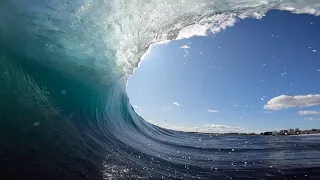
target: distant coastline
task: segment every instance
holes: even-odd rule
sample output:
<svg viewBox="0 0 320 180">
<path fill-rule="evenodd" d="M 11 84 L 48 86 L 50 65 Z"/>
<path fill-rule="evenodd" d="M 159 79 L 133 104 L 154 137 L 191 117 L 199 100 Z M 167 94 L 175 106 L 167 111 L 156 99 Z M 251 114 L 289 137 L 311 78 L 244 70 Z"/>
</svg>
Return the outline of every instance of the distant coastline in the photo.
<svg viewBox="0 0 320 180">
<path fill-rule="evenodd" d="M 279 131 L 267 132 L 260 133 L 260 135 L 303 135 L 318 134 L 320 133 L 320 129 L 313 129 L 305 130 L 301 130 L 298 128 L 294 129 L 282 130 Z"/>
<path fill-rule="evenodd" d="M 320 135 L 320 129 L 301 130 L 299 128 L 295 128 L 297 129 L 291 129 L 276 131 L 268 131 L 260 133 L 239 133 L 235 132 L 231 133 L 214 133 L 196 132 L 189 132 L 187 133 L 201 134 L 218 136 L 223 135 L 232 135 L 249 136 L 280 136 L 297 135 Z"/>
</svg>

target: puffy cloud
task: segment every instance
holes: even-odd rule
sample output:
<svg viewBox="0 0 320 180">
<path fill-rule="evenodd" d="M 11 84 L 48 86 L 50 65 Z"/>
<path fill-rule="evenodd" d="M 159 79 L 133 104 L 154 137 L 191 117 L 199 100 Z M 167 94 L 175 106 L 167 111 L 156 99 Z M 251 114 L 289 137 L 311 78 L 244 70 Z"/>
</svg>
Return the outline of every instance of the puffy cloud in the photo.
<svg viewBox="0 0 320 180">
<path fill-rule="evenodd" d="M 320 118 L 306 117 L 308 118 L 306 118 L 303 120 L 310 121 L 320 121 Z"/>
<path fill-rule="evenodd" d="M 213 113 L 218 113 L 220 111 L 214 110 L 208 110 L 208 112 Z"/>
<path fill-rule="evenodd" d="M 316 111 L 299 111 L 299 115 L 320 115 L 320 112 Z"/>
<path fill-rule="evenodd" d="M 264 107 L 265 109 L 276 110 L 280 110 L 285 108 L 298 107 L 306 107 L 318 105 L 320 104 L 320 94 L 310 94 L 308 95 L 302 95 L 292 96 L 282 95 L 274 98 L 268 101 L 268 102 Z"/>
<path fill-rule="evenodd" d="M 177 102 L 172 103 L 177 106 L 182 106 Z"/>
</svg>

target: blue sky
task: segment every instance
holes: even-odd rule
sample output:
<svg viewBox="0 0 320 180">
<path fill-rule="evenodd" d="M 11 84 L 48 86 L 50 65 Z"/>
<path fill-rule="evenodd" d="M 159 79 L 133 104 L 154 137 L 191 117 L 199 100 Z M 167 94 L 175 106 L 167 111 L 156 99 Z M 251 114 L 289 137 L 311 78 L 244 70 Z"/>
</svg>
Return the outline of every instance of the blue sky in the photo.
<svg viewBox="0 0 320 180">
<path fill-rule="evenodd" d="M 320 17 L 293 14 L 283 11 L 271 11 L 262 20 L 252 19 L 239 20 L 234 26 L 215 34 L 203 37 L 194 37 L 187 39 L 172 41 L 168 44 L 154 46 L 129 80 L 127 90 L 131 103 L 135 108 L 136 112 L 145 119 L 160 126 L 178 130 L 193 131 L 225 132 L 236 131 L 263 131 L 280 129 L 295 128 L 307 129 L 312 128 L 320 128 L 320 38 Z"/>
</svg>

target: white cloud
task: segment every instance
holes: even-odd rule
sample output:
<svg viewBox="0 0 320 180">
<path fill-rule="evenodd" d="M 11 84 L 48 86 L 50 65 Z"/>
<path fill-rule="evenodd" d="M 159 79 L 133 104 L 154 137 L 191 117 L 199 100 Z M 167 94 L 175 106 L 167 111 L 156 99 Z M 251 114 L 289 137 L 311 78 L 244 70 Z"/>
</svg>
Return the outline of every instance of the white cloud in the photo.
<svg viewBox="0 0 320 180">
<path fill-rule="evenodd" d="M 159 126 L 164 128 L 178 131 L 191 132 L 199 132 L 199 129 L 201 128 L 197 127 L 188 127 L 176 126 L 168 124 L 162 124 L 164 125 L 159 125 Z"/>
<path fill-rule="evenodd" d="M 221 129 L 229 128 L 229 126 L 217 124 L 207 124 L 203 126 L 206 126 L 204 127 L 211 128 L 223 128 Z"/>
<path fill-rule="evenodd" d="M 191 48 L 187 45 L 184 45 L 179 48 L 183 49 L 187 49 Z"/>
<path fill-rule="evenodd" d="M 308 110 L 310 111 L 299 111 L 299 115 L 320 115 L 320 112 L 316 111 L 312 111 Z"/>
<path fill-rule="evenodd" d="M 177 102 L 172 103 L 177 106 L 182 106 Z"/>
<path fill-rule="evenodd" d="M 208 110 L 208 112 L 213 113 L 218 113 L 220 111 L 214 110 Z"/>
<path fill-rule="evenodd" d="M 246 130 L 245 128 L 239 127 L 234 127 L 225 125 L 217 124 L 205 124 L 204 127 L 206 127 L 206 132 L 221 133 L 238 132 L 245 132 Z"/>
<path fill-rule="evenodd" d="M 268 101 L 268 102 L 264 107 L 264 109 L 276 110 L 280 110 L 285 108 L 298 107 L 304 107 L 315 106 L 320 104 L 320 94 L 313 94 L 315 95 L 310 94 L 308 95 L 302 95 L 292 96 L 282 95 L 274 98 Z"/>
<path fill-rule="evenodd" d="M 304 118 L 304 120 L 309 121 L 320 121 L 320 118 L 306 117 L 308 118 Z"/>
<path fill-rule="evenodd" d="M 169 129 L 180 131 L 189 132 L 210 133 L 225 133 L 236 132 L 240 133 L 245 132 L 250 132 L 246 129 L 241 127 L 234 127 L 225 125 L 215 124 L 206 124 L 200 127 L 187 127 L 177 126 L 166 124 L 162 125 L 159 125 L 159 126 L 164 128 Z"/>
</svg>

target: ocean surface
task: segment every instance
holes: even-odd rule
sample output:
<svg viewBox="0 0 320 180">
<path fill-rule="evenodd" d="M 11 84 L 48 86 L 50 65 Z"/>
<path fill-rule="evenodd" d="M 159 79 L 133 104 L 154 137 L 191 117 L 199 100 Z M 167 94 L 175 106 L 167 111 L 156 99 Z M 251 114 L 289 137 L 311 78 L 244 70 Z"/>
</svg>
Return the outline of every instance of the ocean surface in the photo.
<svg viewBox="0 0 320 180">
<path fill-rule="evenodd" d="M 138 66 L 141 58 L 147 51 L 151 44 L 198 35 L 206 35 L 228 26 L 228 22 L 246 18 L 262 18 L 267 11 L 275 9 L 320 16 L 320 2 L 316 0 L 187 0 L 180 1 L 172 0 L 70 0 L 0 0 L 0 179 L 60 179 L 75 180 L 88 179 L 92 180 L 109 179 L 320 179 L 320 136 L 215 136 L 178 132 L 161 128 L 148 123 L 136 114 L 129 102 L 126 92 L 127 79 Z"/>
</svg>

